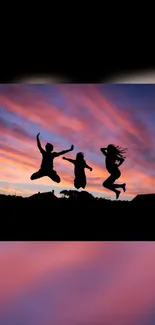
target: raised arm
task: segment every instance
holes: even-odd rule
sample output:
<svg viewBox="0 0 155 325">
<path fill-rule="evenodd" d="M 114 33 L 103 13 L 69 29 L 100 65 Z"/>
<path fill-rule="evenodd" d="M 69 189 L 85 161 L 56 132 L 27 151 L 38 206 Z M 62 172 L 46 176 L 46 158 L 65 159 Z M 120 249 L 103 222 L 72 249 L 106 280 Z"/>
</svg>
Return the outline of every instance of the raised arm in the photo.
<svg viewBox="0 0 155 325">
<path fill-rule="evenodd" d="M 66 150 L 64 150 L 60 152 L 55 153 L 56 157 L 57 157 L 64 154 L 69 152 L 73 150 L 74 148 L 73 144 L 70 149 Z"/>
<path fill-rule="evenodd" d="M 91 167 L 86 164 L 85 163 L 85 168 L 89 169 L 91 172 L 93 169 Z"/>
<path fill-rule="evenodd" d="M 107 149 L 108 148 L 100 148 L 101 151 L 106 157 L 107 153 L 107 151 L 106 153 Z"/>
<path fill-rule="evenodd" d="M 74 164 L 75 164 L 75 160 L 69 158 L 63 157 L 62 159 L 66 160 Z"/>
<path fill-rule="evenodd" d="M 38 133 L 37 136 L 37 145 L 41 153 L 44 153 L 44 150 L 41 145 L 39 137 L 40 133 Z"/>
</svg>

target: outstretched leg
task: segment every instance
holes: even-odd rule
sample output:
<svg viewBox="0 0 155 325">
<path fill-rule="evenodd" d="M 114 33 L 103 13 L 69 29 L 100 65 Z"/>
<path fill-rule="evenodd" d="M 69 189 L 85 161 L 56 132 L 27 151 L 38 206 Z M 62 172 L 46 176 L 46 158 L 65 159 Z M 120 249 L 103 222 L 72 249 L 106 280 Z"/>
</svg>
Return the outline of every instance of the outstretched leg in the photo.
<svg viewBox="0 0 155 325">
<path fill-rule="evenodd" d="M 113 184 L 115 188 L 122 188 L 125 193 L 126 189 L 126 183 L 122 183 L 124 184 Z"/>
<path fill-rule="evenodd" d="M 45 176 L 43 172 L 43 171 L 40 170 L 36 172 L 31 175 L 30 179 L 33 180 L 38 179 L 44 176 Z"/>
<path fill-rule="evenodd" d="M 61 181 L 60 177 L 59 176 L 56 172 L 57 171 L 52 170 L 54 171 L 51 171 L 48 175 L 48 177 L 52 180 L 57 183 L 60 183 Z"/>
</svg>

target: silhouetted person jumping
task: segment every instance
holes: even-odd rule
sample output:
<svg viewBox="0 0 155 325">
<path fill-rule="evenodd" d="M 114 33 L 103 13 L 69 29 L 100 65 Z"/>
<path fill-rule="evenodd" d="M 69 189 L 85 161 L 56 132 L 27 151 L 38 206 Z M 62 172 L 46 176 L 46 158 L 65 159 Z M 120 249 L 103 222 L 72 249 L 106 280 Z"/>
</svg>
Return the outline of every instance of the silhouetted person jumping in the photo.
<svg viewBox="0 0 155 325">
<path fill-rule="evenodd" d="M 122 188 L 124 191 L 125 193 L 126 189 L 126 183 L 120 184 L 114 184 L 114 183 L 121 175 L 121 173 L 118 167 L 123 163 L 126 157 L 123 156 L 127 149 L 123 149 L 118 146 L 115 146 L 111 144 L 106 148 L 102 148 L 100 149 L 103 154 L 104 154 L 106 158 L 105 157 L 106 168 L 110 175 L 103 183 L 102 185 L 106 188 L 116 193 L 116 199 L 118 199 L 121 192 L 122 191 L 117 190 L 117 188 Z M 116 163 L 117 161 L 118 163 L 118 164 Z"/>
<path fill-rule="evenodd" d="M 37 145 L 42 155 L 42 161 L 40 169 L 36 172 L 31 175 L 30 179 L 33 180 L 46 176 L 47 176 L 57 183 L 60 183 L 61 180 L 59 176 L 53 168 L 53 159 L 57 157 L 73 150 L 74 148 L 73 144 L 70 149 L 59 152 L 53 152 L 53 146 L 51 143 L 47 143 L 45 147 L 46 150 L 43 149 L 40 142 L 39 137 L 40 132 L 39 134 L 38 132 L 37 139 Z"/>
<path fill-rule="evenodd" d="M 76 159 L 74 159 L 76 160 L 64 157 L 63 158 L 63 159 L 68 161 L 74 164 L 74 175 L 75 173 L 74 186 L 75 188 L 79 189 L 80 187 L 84 189 L 85 188 L 87 183 L 86 181 L 85 168 L 90 169 L 88 170 L 92 171 L 92 168 L 86 164 L 85 160 L 84 159 L 84 154 L 81 152 L 79 152 L 78 154 L 77 152 Z"/>
</svg>

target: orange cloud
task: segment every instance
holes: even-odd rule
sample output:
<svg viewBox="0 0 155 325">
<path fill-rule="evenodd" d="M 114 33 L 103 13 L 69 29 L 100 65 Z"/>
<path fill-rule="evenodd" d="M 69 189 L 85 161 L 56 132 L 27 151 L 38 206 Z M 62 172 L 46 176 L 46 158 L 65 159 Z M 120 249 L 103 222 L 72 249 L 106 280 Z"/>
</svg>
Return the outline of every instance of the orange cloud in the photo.
<svg viewBox="0 0 155 325">
<path fill-rule="evenodd" d="M 28 189 L 19 189 L 9 186 L 2 186 L 4 187 L 0 187 L 0 190 L 4 193 L 2 194 L 11 195 L 21 196 L 26 195 L 28 194 L 29 196 L 33 194 L 35 194 L 33 193 L 35 192 L 30 189 L 26 190 Z"/>
</svg>

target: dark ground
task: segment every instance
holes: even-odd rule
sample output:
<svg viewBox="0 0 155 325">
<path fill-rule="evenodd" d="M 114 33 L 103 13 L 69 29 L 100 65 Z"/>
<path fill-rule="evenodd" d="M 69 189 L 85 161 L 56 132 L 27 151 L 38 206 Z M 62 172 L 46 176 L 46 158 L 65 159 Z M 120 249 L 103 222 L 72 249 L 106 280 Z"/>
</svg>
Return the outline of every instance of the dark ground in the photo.
<svg viewBox="0 0 155 325">
<path fill-rule="evenodd" d="M 12 196 L 0 195 L 0 240 L 155 240 L 154 219 L 154 209 L 155 203 L 154 194 L 152 198 L 148 196 L 141 197 L 132 201 L 112 201 L 100 198 L 100 199 L 92 197 L 88 192 L 68 198 L 58 198 L 51 192 L 47 193 L 37 194 L 27 198 Z"/>
</svg>

